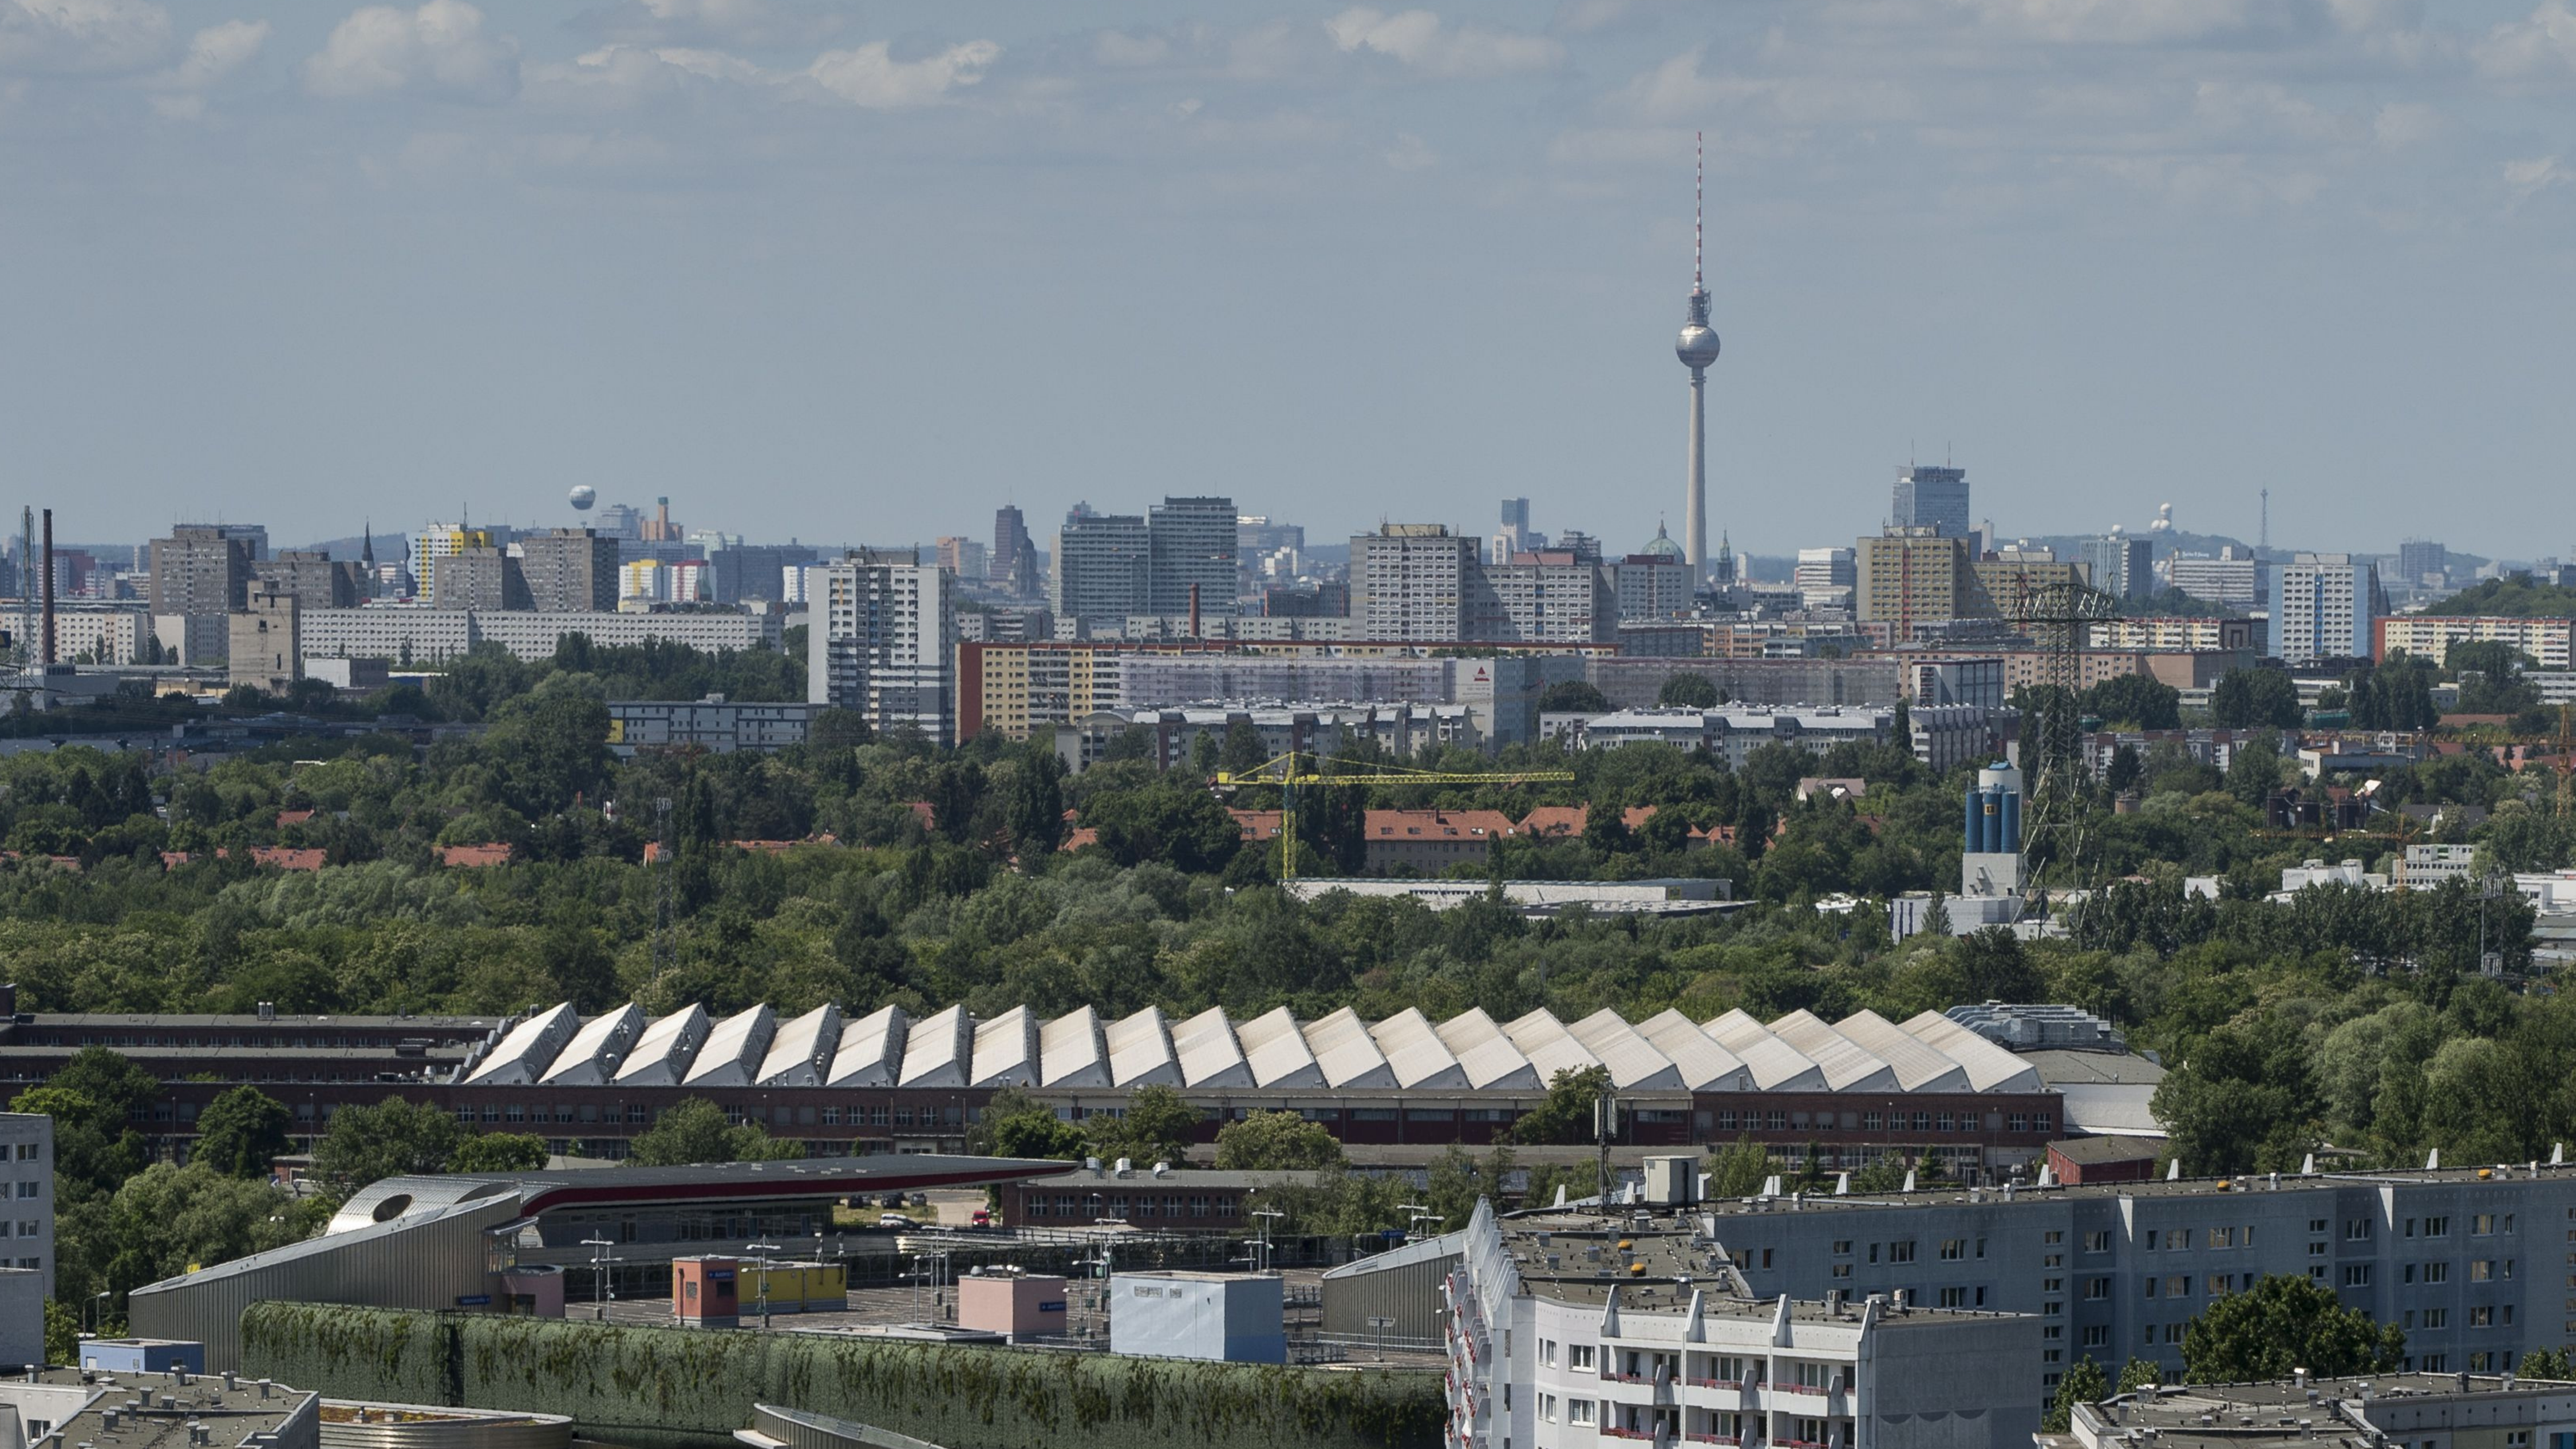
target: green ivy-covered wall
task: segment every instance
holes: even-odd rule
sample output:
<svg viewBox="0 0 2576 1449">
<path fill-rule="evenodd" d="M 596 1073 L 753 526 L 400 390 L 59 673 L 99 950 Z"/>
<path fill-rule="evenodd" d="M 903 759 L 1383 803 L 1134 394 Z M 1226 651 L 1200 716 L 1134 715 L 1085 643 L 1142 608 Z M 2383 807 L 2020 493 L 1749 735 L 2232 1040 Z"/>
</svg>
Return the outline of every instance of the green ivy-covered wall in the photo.
<svg viewBox="0 0 2576 1449">
<path fill-rule="evenodd" d="M 265 1302 L 242 1315 L 244 1371 L 334 1396 L 566 1414 L 584 1436 L 637 1446 L 712 1445 L 748 1424 L 756 1401 L 866 1422 L 957 1449 L 1432 1449 L 1446 1426 L 1440 1381 L 1433 1375 L 1194 1362 L 719 1330 L 609 1326 L 590 1322 Z"/>
</svg>

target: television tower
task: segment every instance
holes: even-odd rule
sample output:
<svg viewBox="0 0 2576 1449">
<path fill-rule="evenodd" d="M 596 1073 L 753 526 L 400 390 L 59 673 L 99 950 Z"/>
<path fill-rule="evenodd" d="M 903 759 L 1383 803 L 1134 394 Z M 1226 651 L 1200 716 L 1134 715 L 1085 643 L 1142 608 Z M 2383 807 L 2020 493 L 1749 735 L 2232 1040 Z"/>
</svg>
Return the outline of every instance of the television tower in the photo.
<svg viewBox="0 0 2576 1449">
<path fill-rule="evenodd" d="M 1690 371 L 1690 412 L 1684 549 L 1695 591 L 1707 581 L 1704 370 L 1720 356 L 1720 340 L 1709 324 L 1709 298 L 1703 285 L 1704 143 L 1695 135 L 1694 284 L 1687 305 L 1686 319 L 1676 342 L 1676 356 Z"/>
</svg>

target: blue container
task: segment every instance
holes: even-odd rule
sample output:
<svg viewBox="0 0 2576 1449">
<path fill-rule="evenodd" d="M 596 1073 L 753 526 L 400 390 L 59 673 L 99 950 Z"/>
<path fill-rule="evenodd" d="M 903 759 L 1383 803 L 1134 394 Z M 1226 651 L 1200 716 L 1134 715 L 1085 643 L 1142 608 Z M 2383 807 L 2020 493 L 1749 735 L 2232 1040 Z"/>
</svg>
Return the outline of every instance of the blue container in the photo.
<svg viewBox="0 0 2576 1449">
<path fill-rule="evenodd" d="M 1999 851 L 2018 851 L 2021 841 L 2021 797 L 2018 791 L 2001 791 L 2001 802 L 1999 844 L 1994 848 Z"/>
<path fill-rule="evenodd" d="M 1973 854 L 1982 850 L 1985 829 L 1984 814 L 1987 802 L 1987 792 L 1972 786 L 1966 793 L 1963 850 Z"/>
</svg>

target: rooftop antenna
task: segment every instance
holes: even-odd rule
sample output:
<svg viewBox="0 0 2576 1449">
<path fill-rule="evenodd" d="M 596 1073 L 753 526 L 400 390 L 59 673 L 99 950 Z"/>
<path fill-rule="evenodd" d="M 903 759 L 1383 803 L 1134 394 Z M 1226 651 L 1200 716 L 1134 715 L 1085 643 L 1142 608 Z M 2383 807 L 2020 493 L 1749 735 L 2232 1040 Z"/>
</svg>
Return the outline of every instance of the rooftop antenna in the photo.
<svg viewBox="0 0 2576 1449">
<path fill-rule="evenodd" d="M 2258 530 L 2258 549 L 2268 549 L 2268 487 L 2260 490 L 2261 508 Z"/>
</svg>

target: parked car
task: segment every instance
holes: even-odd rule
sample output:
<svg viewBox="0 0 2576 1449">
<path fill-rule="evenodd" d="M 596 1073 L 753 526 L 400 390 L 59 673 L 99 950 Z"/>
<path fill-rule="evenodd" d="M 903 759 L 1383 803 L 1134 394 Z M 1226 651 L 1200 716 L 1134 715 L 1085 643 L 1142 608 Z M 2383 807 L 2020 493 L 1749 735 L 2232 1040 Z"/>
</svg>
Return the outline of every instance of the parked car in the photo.
<svg viewBox="0 0 2576 1449">
<path fill-rule="evenodd" d="M 994 1225 L 991 1212 L 985 1209 L 977 1209 L 971 1214 L 970 1225 L 976 1228 L 988 1228 Z"/>
<path fill-rule="evenodd" d="M 877 1226 L 882 1229 L 906 1230 L 920 1226 L 915 1220 L 903 1214 L 891 1212 L 882 1212 L 877 1221 Z"/>
</svg>

